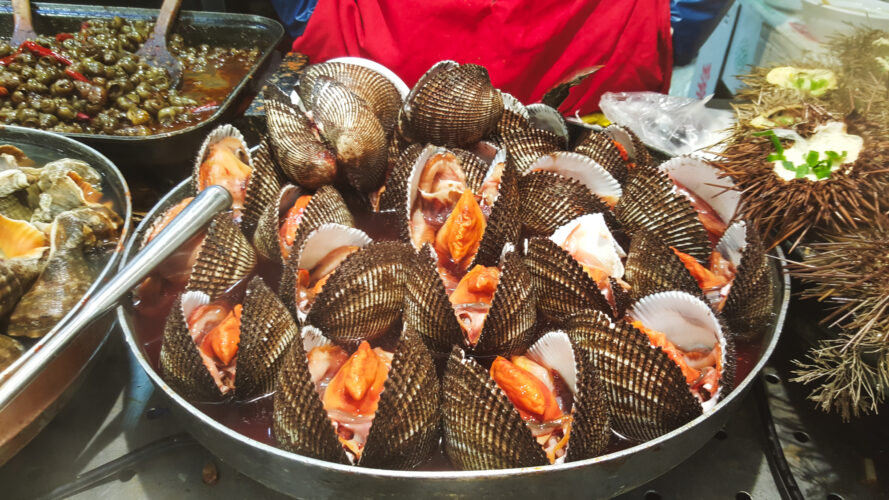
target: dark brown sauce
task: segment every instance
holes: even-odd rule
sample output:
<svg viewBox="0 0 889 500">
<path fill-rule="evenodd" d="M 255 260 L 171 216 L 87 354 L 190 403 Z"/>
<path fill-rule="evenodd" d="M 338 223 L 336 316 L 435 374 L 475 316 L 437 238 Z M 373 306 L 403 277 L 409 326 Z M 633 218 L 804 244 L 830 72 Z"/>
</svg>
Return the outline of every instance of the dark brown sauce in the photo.
<svg viewBox="0 0 889 500">
<path fill-rule="evenodd" d="M 272 397 L 268 395 L 248 401 L 229 401 L 215 403 L 191 402 L 194 406 L 211 418 L 234 431 L 260 442 L 276 446 L 272 428 Z M 159 373 L 159 356 L 165 320 L 177 295 L 183 290 L 184 284 L 176 285 L 167 283 L 154 301 L 144 300 L 138 307 L 128 305 L 134 318 L 135 336 L 141 343 L 145 354 L 153 368 Z M 356 225 L 376 240 L 396 240 L 398 235 L 395 218 L 388 214 L 371 214 L 355 212 Z M 737 359 L 734 386 L 739 385 L 750 372 L 761 354 L 761 346 L 758 340 L 735 343 Z M 414 470 L 423 471 L 458 471 L 449 461 L 441 445 L 430 458 Z M 280 279 L 280 267 L 272 262 L 261 260 L 256 273 L 264 279 L 269 286 L 276 290 Z M 612 434 L 605 453 L 611 453 L 627 449 L 640 443 Z M 229 294 L 236 296 L 243 293 L 244 282 L 233 287 Z M 433 352 L 433 357 L 439 361 L 447 355 L 437 356 Z M 490 359 L 480 362 L 490 363 Z M 160 273 L 166 272 L 161 268 Z"/>
</svg>

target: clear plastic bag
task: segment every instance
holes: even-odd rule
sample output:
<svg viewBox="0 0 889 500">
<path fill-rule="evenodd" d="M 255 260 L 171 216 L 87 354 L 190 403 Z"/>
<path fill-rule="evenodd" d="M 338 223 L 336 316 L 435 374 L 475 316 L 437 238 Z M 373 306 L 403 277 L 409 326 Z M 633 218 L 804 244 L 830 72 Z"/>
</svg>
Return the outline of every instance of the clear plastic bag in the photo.
<svg viewBox="0 0 889 500">
<path fill-rule="evenodd" d="M 600 107 L 609 121 L 629 127 L 647 145 L 673 156 L 687 154 L 711 147 L 724 138 L 727 130 L 734 124 L 735 116 L 731 111 L 710 109 L 705 106 L 712 96 L 702 99 L 674 96 L 650 92 L 608 92 L 601 97 Z"/>
</svg>

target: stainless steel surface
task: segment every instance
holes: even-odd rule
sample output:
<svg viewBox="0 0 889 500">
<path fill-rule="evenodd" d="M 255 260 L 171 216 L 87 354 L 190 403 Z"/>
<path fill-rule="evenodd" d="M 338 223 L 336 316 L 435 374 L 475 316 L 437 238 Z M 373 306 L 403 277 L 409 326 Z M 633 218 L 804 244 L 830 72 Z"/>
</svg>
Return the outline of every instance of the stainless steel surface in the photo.
<svg viewBox="0 0 889 500">
<path fill-rule="evenodd" d="M 0 386 L 3 390 L 17 393 L 20 397 L 10 400 L 0 412 L 0 464 L 4 463 L 32 438 L 52 417 L 77 385 L 96 350 L 106 339 L 111 323 L 109 317 L 105 322 L 95 325 L 68 348 L 55 351 L 49 345 L 62 327 L 57 326 L 35 344 L 20 358 L 0 374 Z M 116 248 L 84 297 L 90 297 L 116 271 L 131 220 L 131 205 L 130 194 L 125 180 L 114 164 L 93 149 L 68 138 L 53 133 L 14 126 L 0 126 L 0 142 L 16 145 L 38 163 L 69 157 L 86 161 L 102 175 L 102 191 L 124 222 L 122 234 Z M 33 380 L 29 390 L 24 392 L 12 382 L 4 383 L 14 373 L 23 373 Z M 51 365 L 44 365 L 37 357 L 51 354 L 58 357 Z M 76 314 L 83 300 L 58 323 L 63 324 Z"/>
<path fill-rule="evenodd" d="M 26 366 L 11 374 L 0 386 L 0 413 L 23 392 L 27 391 L 33 381 L 43 370 L 57 359 L 59 355 L 76 337 L 83 330 L 117 304 L 120 299 L 139 283 L 157 266 L 207 224 L 217 213 L 231 206 L 231 196 L 226 189 L 218 186 L 211 186 L 199 194 L 168 226 L 141 251 L 137 254 L 106 284 L 81 303 L 80 309 L 73 316 L 69 315 L 55 328 L 55 332 L 42 348 L 33 354 Z"/>
<path fill-rule="evenodd" d="M 551 494 L 553 485 L 558 485 L 560 493 L 568 496 L 607 497 L 626 491 L 659 476 L 684 460 L 705 444 L 739 406 L 751 383 L 775 348 L 783 322 L 789 298 L 789 281 L 778 272 L 777 263 L 772 268 L 776 317 L 772 327 L 763 337 L 762 355 L 748 377 L 711 412 L 661 437 L 629 449 L 587 460 L 544 467 L 533 467 L 480 472 L 468 471 L 395 471 L 344 466 L 297 455 L 256 441 L 230 430 L 195 408 L 171 389 L 150 365 L 133 333 L 132 318 L 123 307 L 118 308 L 118 318 L 127 343 L 139 363 L 168 399 L 168 403 L 186 430 L 218 457 L 243 473 L 278 491 L 293 495 L 311 491 L 313 496 L 355 498 L 363 497 L 367 492 L 384 492 L 393 497 L 413 497 L 421 493 L 429 498 L 469 494 L 500 497 L 537 495 L 543 497 Z M 186 197 L 190 187 L 184 182 L 158 203 L 151 213 L 160 211 Z M 125 254 L 124 261 L 132 250 L 132 241 Z M 143 222 L 136 235 L 145 229 Z"/>
</svg>

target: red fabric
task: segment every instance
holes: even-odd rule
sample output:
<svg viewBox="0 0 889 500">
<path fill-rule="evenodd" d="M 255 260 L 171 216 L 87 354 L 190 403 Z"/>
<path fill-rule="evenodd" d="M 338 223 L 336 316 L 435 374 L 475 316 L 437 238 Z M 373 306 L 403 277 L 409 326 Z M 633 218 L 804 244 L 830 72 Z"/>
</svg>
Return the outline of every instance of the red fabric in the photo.
<svg viewBox="0 0 889 500">
<path fill-rule="evenodd" d="M 488 69 L 494 85 L 512 94 L 525 103 L 537 102 L 549 88 L 568 79 L 582 69 L 598 65 L 605 65 L 593 77 L 573 89 L 560 110 L 571 115 L 578 109 L 583 114 L 597 110 L 599 98 L 603 92 L 641 90 L 668 91 L 672 66 L 669 0 L 319 0 L 304 33 L 293 43 L 293 50 L 307 54 L 314 63 L 341 56 L 358 56 L 375 60 L 393 70 L 411 87 L 433 63 L 443 59 L 483 65 Z"/>
</svg>

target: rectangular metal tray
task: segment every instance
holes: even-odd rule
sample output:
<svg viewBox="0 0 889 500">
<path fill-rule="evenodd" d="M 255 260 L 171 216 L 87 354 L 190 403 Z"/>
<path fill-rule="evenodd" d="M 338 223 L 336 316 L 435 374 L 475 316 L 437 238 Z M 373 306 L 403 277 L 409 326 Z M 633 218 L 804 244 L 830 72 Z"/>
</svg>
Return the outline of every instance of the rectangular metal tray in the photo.
<svg viewBox="0 0 889 500">
<path fill-rule="evenodd" d="M 240 48 L 259 47 L 260 56 L 243 79 L 237 85 L 214 113 L 204 121 L 184 129 L 141 137 L 116 136 L 93 134 L 62 134 L 92 146 L 115 162 L 129 179 L 131 174 L 140 177 L 146 167 L 150 167 L 152 176 L 184 177 L 183 165 L 193 159 L 204 136 L 216 125 L 230 121 L 242 114 L 262 86 L 262 75 L 272 61 L 271 57 L 284 33 L 283 27 L 275 20 L 255 15 L 209 12 L 181 11 L 172 31 L 178 33 L 190 44 L 210 43 Z M 85 20 L 92 18 L 108 18 L 119 16 L 126 19 L 155 21 L 159 10 L 124 7 L 32 3 L 33 26 L 38 34 L 53 34 L 64 31 L 77 31 Z M 13 23 L 11 2 L 0 2 L 0 37 L 11 36 Z"/>
</svg>

